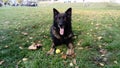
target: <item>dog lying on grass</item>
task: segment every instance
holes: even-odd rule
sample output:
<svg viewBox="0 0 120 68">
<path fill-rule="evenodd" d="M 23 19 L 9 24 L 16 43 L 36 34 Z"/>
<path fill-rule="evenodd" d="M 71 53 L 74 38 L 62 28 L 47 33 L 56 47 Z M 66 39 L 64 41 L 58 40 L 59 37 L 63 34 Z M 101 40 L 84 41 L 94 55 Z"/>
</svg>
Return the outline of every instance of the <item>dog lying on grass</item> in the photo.
<svg viewBox="0 0 120 68">
<path fill-rule="evenodd" d="M 57 10 L 54 8 L 53 9 L 53 23 L 51 27 L 50 32 L 52 39 L 52 43 L 53 41 L 51 48 L 47 53 L 49 55 L 50 54 L 54 54 L 55 50 L 55 47 L 62 44 L 67 44 L 65 45 L 69 48 L 68 49 L 66 54 L 70 56 L 74 54 L 74 48 L 72 39 L 73 35 L 72 28 L 71 18 L 72 14 L 72 8 L 68 8 L 65 12 L 66 13 L 61 13 Z"/>
</svg>

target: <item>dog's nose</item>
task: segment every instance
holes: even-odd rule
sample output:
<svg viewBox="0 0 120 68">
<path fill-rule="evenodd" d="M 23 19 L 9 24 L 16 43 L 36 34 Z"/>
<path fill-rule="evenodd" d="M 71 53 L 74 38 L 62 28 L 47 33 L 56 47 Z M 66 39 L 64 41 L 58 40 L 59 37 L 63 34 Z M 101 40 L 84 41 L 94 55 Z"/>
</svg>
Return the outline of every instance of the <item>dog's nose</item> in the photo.
<svg viewBox="0 0 120 68">
<path fill-rule="evenodd" d="M 61 23 L 59 23 L 59 26 L 62 27 L 64 25 Z"/>
<path fill-rule="evenodd" d="M 62 24 L 60 24 L 60 27 L 62 27 Z"/>
</svg>

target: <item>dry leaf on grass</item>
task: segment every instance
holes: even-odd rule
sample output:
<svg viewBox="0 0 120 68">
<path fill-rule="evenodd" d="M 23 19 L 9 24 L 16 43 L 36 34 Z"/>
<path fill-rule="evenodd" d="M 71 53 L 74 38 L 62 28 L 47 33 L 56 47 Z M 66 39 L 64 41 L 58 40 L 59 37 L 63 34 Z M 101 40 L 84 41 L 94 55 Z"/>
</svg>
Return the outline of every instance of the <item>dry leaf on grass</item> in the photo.
<svg viewBox="0 0 120 68">
<path fill-rule="evenodd" d="M 102 45 L 98 45 L 99 48 L 102 48 Z"/>
<path fill-rule="evenodd" d="M 98 39 L 99 40 L 100 40 L 104 37 L 100 36 L 96 38 Z"/>
<path fill-rule="evenodd" d="M 61 58 L 64 59 L 68 58 L 67 57 L 66 53 L 65 55 L 64 53 Z"/>
<path fill-rule="evenodd" d="M 21 32 L 21 34 L 25 35 L 29 35 L 28 34 L 27 32 Z"/>
<path fill-rule="evenodd" d="M 6 45 L 5 48 L 8 48 L 10 46 Z"/>
<path fill-rule="evenodd" d="M 75 68 L 80 68 L 77 66 L 75 66 Z"/>
<path fill-rule="evenodd" d="M 27 48 L 30 50 L 36 50 L 38 48 L 34 45 L 36 44 L 34 42 L 32 45 Z"/>
<path fill-rule="evenodd" d="M 119 63 L 115 60 L 114 63 L 117 64 Z"/>
<path fill-rule="evenodd" d="M 104 63 L 99 63 L 100 66 L 104 66 Z"/>
<path fill-rule="evenodd" d="M 30 50 L 36 50 L 41 47 L 42 47 L 42 44 L 37 43 L 33 43 L 32 45 L 27 48 Z"/>
<path fill-rule="evenodd" d="M 22 59 L 24 62 L 28 60 L 28 58 L 24 58 Z"/>
<path fill-rule="evenodd" d="M 24 48 L 22 46 L 18 46 L 20 47 L 18 48 L 22 50 Z"/>
<path fill-rule="evenodd" d="M 33 39 L 33 37 L 29 37 L 29 39 Z"/>
<path fill-rule="evenodd" d="M 5 60 L 0 61 L 0 65 L 1 65 L 5 62 L 4 61 Z"/>
<path fill-rule="evenodd" d="M 76 60 L 75 58 L 72 60 L 74 65 L 77 65 Z"/>
<path fill-rule="evenodd" d="M 78 47 L 79 50 L 83 50 L 85 48 L 81 47 Z"/>
</svg>

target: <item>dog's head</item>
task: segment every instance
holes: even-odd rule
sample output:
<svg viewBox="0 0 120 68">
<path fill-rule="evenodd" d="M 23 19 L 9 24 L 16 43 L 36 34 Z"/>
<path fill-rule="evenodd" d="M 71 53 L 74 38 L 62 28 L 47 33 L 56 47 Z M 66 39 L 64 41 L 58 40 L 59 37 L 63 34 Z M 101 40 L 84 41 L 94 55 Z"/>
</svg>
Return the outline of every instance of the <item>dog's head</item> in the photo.
<svg viewBox="0 0 120 68">
<path fill-rule="evenodd" d="M 65 12 L 66 13 L 59 13 L 59 11 L 54 8 L 53 7 L 53 11 L 54 15 L 53 14 L 54 18 L 54 26 L 55 26 L 59 28 L 59 31 L 60 35 L 64 35 L 65 28 L 69 27 L 70 25 L 71 27 L 71 18 L 72 8 L 68 8 Z"/>
</svg>

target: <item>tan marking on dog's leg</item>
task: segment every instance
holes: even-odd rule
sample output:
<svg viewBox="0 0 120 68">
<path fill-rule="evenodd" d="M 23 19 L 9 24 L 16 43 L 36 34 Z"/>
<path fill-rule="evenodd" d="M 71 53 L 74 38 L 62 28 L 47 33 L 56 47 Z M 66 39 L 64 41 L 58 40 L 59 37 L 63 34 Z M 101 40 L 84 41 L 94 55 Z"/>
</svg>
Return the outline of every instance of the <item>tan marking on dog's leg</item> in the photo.
<svg viewBox="0 0 120 68">
<path fill-rule="evenodd" d="M 70 56 L 74 54 L 74 48 L 72 43 L 69 43 L 68 45 L 68 49 L 66 53 L 66 54 Z"/>
<path fill-rule="evenodd" d="M 54 47 L 54 43 L 53 43 L 50 50 L 47 52 L 47 55 L 50 55 L 54 54 L 55 48 Z"/>
</svg>

